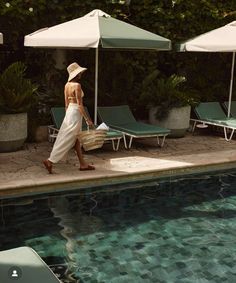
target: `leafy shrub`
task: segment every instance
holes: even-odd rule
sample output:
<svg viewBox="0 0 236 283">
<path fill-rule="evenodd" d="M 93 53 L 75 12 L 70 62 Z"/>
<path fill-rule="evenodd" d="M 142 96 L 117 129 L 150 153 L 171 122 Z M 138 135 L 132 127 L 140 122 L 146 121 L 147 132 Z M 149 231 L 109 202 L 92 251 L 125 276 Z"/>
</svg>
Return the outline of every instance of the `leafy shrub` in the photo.
<svg viewBox="0 0 236 283">
<path fill-rule="evenodd" d="M 156 118 L 160 120 L 166 118 L 171 108 L 177 107 L 181 107 L 189 105 L 193 106 L 197 104 L 199 100 L 197 94 L 192 90 L 185 88 L 184 84 L 186 81 L 185 77 L 174 74 L 167 78 L 163 77 L 159 77 L 160 72 L 156 69 L 154 72 L 147 76 L 143 82 L 143 90 L 141 96 L 142 101 L 146 103 L 147 108 L 153 107 L 157 107 Z"/>
<path fill-rule="evenodd" d="M 21 62 L 15 62 L 8 67 L 0 76 L 0 113 L 18 113 L 27 112 L 32 104 L 32 103 L 36 98 L 35 94 L 38 88 L 38 86 L 25 77 L 26 65 Z"/>
</svg>

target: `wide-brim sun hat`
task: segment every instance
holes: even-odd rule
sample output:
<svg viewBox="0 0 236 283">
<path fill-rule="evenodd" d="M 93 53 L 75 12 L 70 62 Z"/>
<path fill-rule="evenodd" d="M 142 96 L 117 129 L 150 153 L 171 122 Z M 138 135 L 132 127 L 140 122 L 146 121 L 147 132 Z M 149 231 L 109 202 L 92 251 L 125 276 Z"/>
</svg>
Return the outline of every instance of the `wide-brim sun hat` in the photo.
<svg viewBox="0 0 236 283">
<path fill-rule="evenodd" d="M 77 63 L 75 62 L 71 64 L 67 67 L 68 74 L 69 72 L 68 82 L 75 78 L 78 74 L 82 73 L 88 69 L 83 67 L 82 67 Z"/>
</svg>

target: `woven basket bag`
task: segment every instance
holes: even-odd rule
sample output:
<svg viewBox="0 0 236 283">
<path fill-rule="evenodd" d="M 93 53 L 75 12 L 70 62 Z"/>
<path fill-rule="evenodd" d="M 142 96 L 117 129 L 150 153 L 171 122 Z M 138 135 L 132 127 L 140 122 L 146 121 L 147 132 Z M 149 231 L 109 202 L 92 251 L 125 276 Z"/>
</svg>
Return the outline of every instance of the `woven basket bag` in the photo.
<svg viewBox="0 0 236 283">
<path fill-rule="evenodd" d="M 81 144 L 82 144 L 84 150 L 87 151 L 95 149 L 100 148 L 102 147 L 105 139 L 107 135 L 107 130 L 100 130 L 88 129 L 90 130 L 81 131 L 78 136 L 79 139 Z"/>
</svg>

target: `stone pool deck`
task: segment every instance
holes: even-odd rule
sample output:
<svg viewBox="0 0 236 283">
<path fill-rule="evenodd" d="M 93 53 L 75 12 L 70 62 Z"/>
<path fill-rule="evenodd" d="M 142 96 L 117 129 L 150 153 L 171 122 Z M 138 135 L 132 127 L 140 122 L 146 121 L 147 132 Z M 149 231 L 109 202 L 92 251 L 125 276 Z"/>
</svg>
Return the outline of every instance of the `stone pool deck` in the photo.
<svg viewBox="0 0 236 283">
<path fill-rule="evenodd" d="M 125 150 L 122 143 L 119 151 L 115 152 L 111 149 L 111 144 L 105 144 L 102 149 L 85 153 L 85 158 L 96 166 L 96 170 L 83 172 L 78 170 L 79 164 L 74 152 L 70 152 L 67 159 L 60 162 L 54 166 L 54 174 L 48 174 L 42 164 L 42 160 L 48 157 L 51 150 L 52 146 L 49 142 L 26 144 L 24 150 L 10 153 L 0 153 L 0 198 L 7 198 L 13 196 L 18 196 L 71 190 L 102 185 L 116 184 L 117 183 L 151 179 L 164 176 L 168 176 L 212 170 L 236 168 L 236 139 L 227 143 L 221 135 L 202 133 L 194 135 L 188 133 L 185 138 L 173 139 L 167 139 L 163 148 L 155 146 L 155 140 L 147 139 L 134 143 L 133 148 L 129 150 Z"/>
</svg>

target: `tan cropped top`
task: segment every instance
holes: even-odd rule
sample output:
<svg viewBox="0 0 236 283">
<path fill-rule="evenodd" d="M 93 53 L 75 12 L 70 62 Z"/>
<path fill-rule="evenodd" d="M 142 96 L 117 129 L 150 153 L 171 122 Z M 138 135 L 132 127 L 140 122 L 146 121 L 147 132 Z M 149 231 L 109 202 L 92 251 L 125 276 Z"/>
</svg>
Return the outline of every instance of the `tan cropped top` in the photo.
<svg viewBox="0 0 236 283">
<path fill-rule="evenodd" d="M 69 96 L 66 98 L 71 99 L 73 99 L 77 97 L 75 96 Z M 84 93 L 82 89 L 81 90 L 81 97 L 84 97 Z"/>
</svg>

